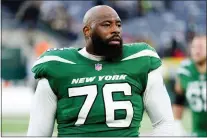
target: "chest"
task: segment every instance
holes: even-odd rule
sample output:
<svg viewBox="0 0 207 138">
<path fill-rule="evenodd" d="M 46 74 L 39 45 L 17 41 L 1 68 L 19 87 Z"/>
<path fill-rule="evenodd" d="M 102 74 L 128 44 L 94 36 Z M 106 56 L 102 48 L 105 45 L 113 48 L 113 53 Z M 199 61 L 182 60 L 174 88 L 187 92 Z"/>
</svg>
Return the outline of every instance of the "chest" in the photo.
<svg viewBox="0 0 207 138">
<path fill-rule="evenodd" d="M 190 81 L 187 83 L 186 90 L 186 97 L 189 104 L 193 111 L 199 112 L 204 111 L 206 111 L 206 103 L 207 105 L 206 98 L 206 80 L 193 80 L 195 81 Z"/>
<path fill-rule="evenodd" d="M 72 117 L 78 118 L 76 122 L 73 122 L 77 125 L 82 125 L 86 123 L 95 123 L 98 119 L 100 123 L 106 122 L 107 126 L 112 127 L 117 126 L 116 122 L 124 122 L 122 123 L 118 123 L 118 126 L 122 127 L 126 127 L 130 126 L 134 116 L 139 120 L 141 120 L 143 109 L 142 94 L 145 89 L 147 81 L 147 71 L 146 66 L 131 65 L 132 63 L 105 64 L 96 62 L 98 63 L 86 64 L 80 64 L 71 66 L 65 66 L 63 69 L 59 67 L 59 71 L 50 81 L 55 92 L 59 100 L 58 103 L 58 117 L 67 114 L 72 114 Z M 70 120 L 70 117 L 62 119 L 65 120 Z"/>
<path fill-rule="evenodd" d="M 119 89 L 118 88 L 116 84 L 126 83 L 135 91 L 139 93 L 142 93 L 145 89 L 145 88 L 147 81 L 147 66 L 148 65 L 144 64 L 141 66 L 137 65 L 139 64 L 134 64 L 134 62 L 126 62 L 110 64 L 109 64 L 97 62 L 96 63 L 84 64 L 68 65 L 60 66 L 57 65 L 51 74 L 54 74 L 50 82 L 51 82 L 53 89 L 57 92 L 60 97 L 66 97 L 68 93 L 68 89 L 71 88 L 83 87 L 90 86 L 96 86 L 98 90 L 102 90 L 105 86 L 110 84 L 110 87 L 116 87 L 117 91 Z"/>
</svg>

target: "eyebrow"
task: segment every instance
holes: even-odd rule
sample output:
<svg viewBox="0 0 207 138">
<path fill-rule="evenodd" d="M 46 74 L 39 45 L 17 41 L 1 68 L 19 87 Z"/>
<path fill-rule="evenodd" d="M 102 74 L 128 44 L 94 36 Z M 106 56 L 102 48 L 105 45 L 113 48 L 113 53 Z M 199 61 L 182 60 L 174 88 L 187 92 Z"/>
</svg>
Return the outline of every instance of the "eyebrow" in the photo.
<svg viewBox="0 0 207 138">
<path fill-rule="evenodd" d="M 112 20 L 103 20 L 105 21 L 100 21 L 101 23 L 110 22 L 111 24 Z M 117 19 L 116 22 L 117 23 L 121 23 L 121 20 Z"/>
</svg>

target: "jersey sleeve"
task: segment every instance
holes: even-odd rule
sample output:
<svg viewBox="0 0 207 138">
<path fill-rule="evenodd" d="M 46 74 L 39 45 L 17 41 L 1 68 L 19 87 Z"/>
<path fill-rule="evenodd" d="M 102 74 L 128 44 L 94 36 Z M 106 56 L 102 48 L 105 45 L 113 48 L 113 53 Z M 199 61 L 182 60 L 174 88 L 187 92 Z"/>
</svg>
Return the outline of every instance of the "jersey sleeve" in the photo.
<svg viewBox="0 0 207 138">
<path fill-rule="evenodd" d="M 43 62 L 45 62 L 45 58 L 48 54 L 49 55 L 48 51 L 45 52 L 37 59 L 33 65 L 32 70 L 33 74 L 34 72 L 34 77 L 35 79 L 46 78 L 48 74 L 47 73 L 47 65 Z"/>
<path fill-rule="evenodd" d="M 57 61 L 59 59 L 59 55 L 61 55 L 60 50 L 56 48 L 51 48 L 53 49 L 49 49 L 41 55 L 40 56 L 33 65 L 32 70 L 32 71 L 34 74 L 34 78 L 37 79 L 43 78 L 47 78 L 49 75 L 50 66 L 49 61 Z"/>
<path fill-rule="evenodd" d="M 190 76 L 190 72 L 187 67 L 191 64 L 191 61 L 188 59 L 184 60 L 180 63 L 180 65 L 177 70 L 176 75 L 180 82 L 181 87 L 184 91 L 185 89 L 186 78 L 189 76 Z"/>
<path fill-rule="evenodd" d="M 143 64 L 147 64 L 146 69 L 147 72 L 149 73 L 154 70 L 160 67 L 162 64 L 161 60 L 155 49 L 146 43 L 142 42 L 140 43 L 135 43 L 125 44 L 126 49 L 127 53 L 123 59 L 122 60 L 122 61 L 132 59 L 139 59 L 140 57 L 144 57 L 145 59 Z"/>
<path fill-rule="evenodd" d="M 160 67 L 161 67 L 162 63 L 162 62 L 159 56 L 154 48 L 146 44 L 147 45 L 147 49 L 151 50 L 153 54 L 151 55 L 150 56 L 150 72 Z"/>
<path fill-rule="evenodd" d="M 149 63 L 149 72 L 150 72 L 158 68 L 162 65 L 162 62 L 159 56 L 154 48 L 146 43 L 142 42 L 143 43 L 136 43 L 134 44 L 140 52 L 139 51 L 140 55 L 150 57 L 148 58 L 150 62 Z"/>
<path fill-rule="evenodd" d="M 36 79 L 41 78 L 47 78 L 55 74 L 53 73 L 59 69 L 57 68 L 60 63 L 73 64 L 77 64 L 71 60 L 67 59 L 68 55 L 71 55 L 74 53 L 74 49 L 72 48 L 53 48 L 48 50 L 40 56 L 36 62 L 34 64 L 32 68 L 32 72 L 36 75 L 34 76 Z M 71 59 L 72 56 L 70 56 Z"/>
</svg>

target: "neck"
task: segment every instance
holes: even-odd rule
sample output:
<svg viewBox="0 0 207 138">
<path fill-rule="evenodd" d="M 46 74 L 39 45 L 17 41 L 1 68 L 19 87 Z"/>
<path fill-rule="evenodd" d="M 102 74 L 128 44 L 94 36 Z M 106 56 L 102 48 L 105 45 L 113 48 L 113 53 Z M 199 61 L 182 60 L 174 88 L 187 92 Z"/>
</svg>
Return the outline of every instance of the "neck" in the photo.
<svg viewBox="0 0 207 138">
<path fill-rule="evenodd" d="M 88 40 L 90 39 L 86 39 L 86 44 L 85 49 L 87 53 L 94 55 L 96 55 L 94 52 L 94 49 L 92 43 Z M 99 55 L 97 55 L 97 56 L 98 56 Z"/>
<path fill-rule="evenodd" d="M 90 54 L 95 55 L 97 54 L 94 53 L 93 46 L 89 45 L 91 46 L 87 45 L 86 47 L 86 51 Z"/>
<path fill-rule="evenodd" d="M 204 62 L 198 63 L 196 65 L 197 68 L 200 73 L 206 73 L 206 59 Z"/>
<path fill-rule="evenodd" d="M 88 52 L 85 47 L 79 51 L 80 54 L 85 57 L 95 61 L 99 61 L 103 60 L 103 57 L 101 56 L 94 55 Z"/>
</svg>

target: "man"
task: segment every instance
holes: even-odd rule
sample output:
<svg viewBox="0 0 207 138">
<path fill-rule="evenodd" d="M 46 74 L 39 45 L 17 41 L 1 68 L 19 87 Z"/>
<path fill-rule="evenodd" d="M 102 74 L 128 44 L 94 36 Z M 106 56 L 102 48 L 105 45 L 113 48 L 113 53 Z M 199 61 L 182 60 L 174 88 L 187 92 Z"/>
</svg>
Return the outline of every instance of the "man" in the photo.
<svg viewBox="0 0 207 138">
<path fill-rule="evenodd" d="M 197 136 L 207 136 L 207 115 L 206 104 L 207 106 L 206 97 L 206 75 L 207 77 L 206 70 L 206 36 L 196 36 L 193 40 L 190 48 L 191 58 L 186 60 L 181 63 L 181 67 L 178 70 L 178 75 L 177 77 L 175 86 L 176 96 L 175 104 L 173 106 L 174 115 L 176 122 L 177 135 L 186 135 L 186 133 L 183 127 L 182 126 L 181 121 L 183 113 L 184 108 L 185 100 L 186 99 L 190 108 L 192 112 L 192 135 Z"/>
<path fill-rule="evenodd" d="M 77 137 L 129 137 L 138 136 L 140 124 L 143 117 L 144 108 L 145 108 L 151 120 L 154 129 L 153 134 L 158 136 L 165 135 L 172 135 L 173 127 L 173 115 L 169 97 L 165 88 L 160 71 L 161 61 L 154 49 L 144 43 L 138 43 L 122 45 L 122 32 L 121 21 L 116 11 L 107 5 L 92 7 L 85 15 L 83 21 L 84 25 L 83 30 L 86 42 L 86 47 L 81 49 L 70 48 L 62 49 L 56 49 L 50 50 L 41 56 L 34 65 L 32 70 L 35 74 L 35 78 L 40 78 L 34 98 L 33 105 L 31 111 L 30 122 L 27 136 L 51 136 L 53 131 L 54 121 L 56 118 L 58 126 L 58 136 Z"/>
</svg>

